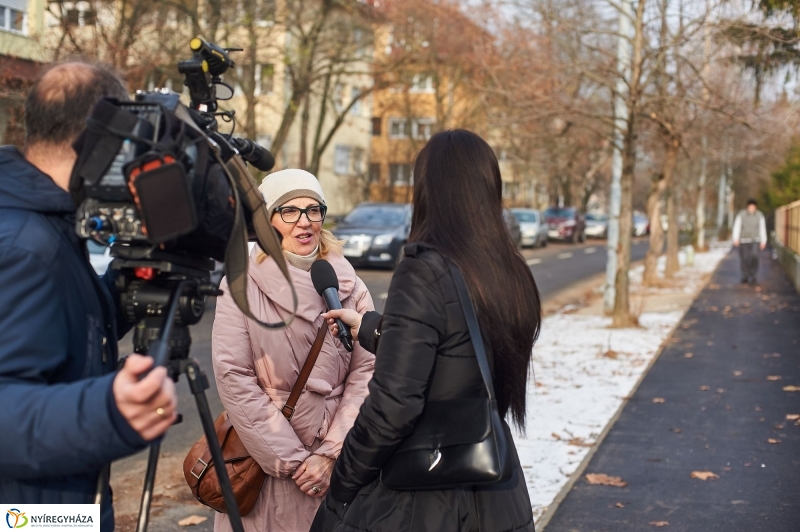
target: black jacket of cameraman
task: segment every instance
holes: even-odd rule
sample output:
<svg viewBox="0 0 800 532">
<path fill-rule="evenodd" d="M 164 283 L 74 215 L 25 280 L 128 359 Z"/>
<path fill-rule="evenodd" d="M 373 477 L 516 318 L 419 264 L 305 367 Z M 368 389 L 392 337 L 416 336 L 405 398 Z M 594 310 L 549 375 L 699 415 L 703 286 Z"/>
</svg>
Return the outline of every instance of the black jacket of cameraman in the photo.
<svg viewBox="0 0 800 532">
<path fill-rule="evenodd" d="M 454 280 L 444 259 L 439 253 L 419 243 L 405 246 L 405 258 L 399 263 L 391 282 L 384 315 L 380 324 L 376 313 L 365 314 L 359 333 L 359 343 L 373 352 L 377 346 L 374 331 L 380 331 L 374 374 L 369 386 L 370 393 L 345 441 L 331 479 L 330 490 L 318 512 L 311 532 L 534 532 L 531 505 L 522 469 L 514 451 L 516 464 L 511 478 L 489 486 L 418 492 L 390 490 L 380 482 L 380 470 L 403 439 L 411 433 L 427 402 L 484 395 L 485 389 Z"/>
<path fill-rule="evenodd" d="M 0 150 L 0 428 L 0 500 L 7 504 L 93 503 L 99 474 L 104 465 L 144 447 L 145 443 L 121 416 L 113 399 L 112 387 L 117 361 L 117 331 L 126 325 L 116 322 L 116 316 L 112 274 L 99 279 L 90 264 L 85 244 L 77 238 L 74 229 L 74 206 L 70 195 L 23 158 L 15 148 L 3 146 Z M 101 511 L 102 531 L 113 531 L 113 514 L 109 498 Z"/>
</svg>

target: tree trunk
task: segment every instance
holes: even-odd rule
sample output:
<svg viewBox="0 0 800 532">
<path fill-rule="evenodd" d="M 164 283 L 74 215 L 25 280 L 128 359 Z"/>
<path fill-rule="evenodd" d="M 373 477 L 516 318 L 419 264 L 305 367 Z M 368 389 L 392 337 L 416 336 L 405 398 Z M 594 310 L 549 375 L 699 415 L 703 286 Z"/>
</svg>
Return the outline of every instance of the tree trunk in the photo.
<svg viewBox="0 0 800 532">
<path fill-rule="evenodd" d="M 667 196 L 667 216 L 668 220 L 667 241 L 667 253 L 665 271 L 665 278 L 672 279 L 680 268 L 678 256 L 679 246 L 679 225 L 676 205 L 677 187 L 674 179 Z"/>
<path fill-rule="evenodd" d="M 627 327 L 636 326 L 638 321 L 631 313 L 629 295 L 629 274 L 632 231 L 632 194 L 636 157 L 636 132 L 642 70 L 644 38 L 644 1 L 640 0 L 637 5 L 634 23 L 634 33 L 629 88 L 627 125 L 623 141 L 623 164 L 621 178 L 621 192 L 619 230 L 619 241 L 617 249 L 617 259 L 615 281 L 615 297 L 612 315 L 612 327 Z"/>
<path fill-rule="evenodd" d="M 300 154 L 299 169 L 307 169 L 308 130 L 310 119 L 310 98 L 308 94 L 303 103 L 303 112 L 301 118 L 300 145 Z"/>
<path fill-rule="evenodd" d="M 663 253 L 664 239 L 664 233 L 662 228 L 661 219 L 660 199 L 666 187 L 665 179 L 663 173 L 652 182 L 650 193 L 647 200 L 647 213 L 650 227 L 649 242 L 649 246 L 645 258 L 645 265 L 643 277 L 643 282 L 645 286 L 651 286 L 656 285 L 658 281 L 657 268 L 658 257 Z"/>
</svg>

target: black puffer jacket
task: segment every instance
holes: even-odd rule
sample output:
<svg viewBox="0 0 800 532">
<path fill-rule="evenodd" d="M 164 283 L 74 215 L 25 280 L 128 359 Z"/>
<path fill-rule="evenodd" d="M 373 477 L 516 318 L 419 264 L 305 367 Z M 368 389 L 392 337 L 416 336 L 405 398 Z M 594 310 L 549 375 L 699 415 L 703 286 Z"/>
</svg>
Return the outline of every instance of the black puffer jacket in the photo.
<svg viewBox="0 0 800 532">
<path fill-rule="evenodd" d="M 422 532 L 473 531 L 488 532 L 533 531 L 532 509 L 522 471 L 514 449 L 516 467 L 511 479 L 488 487 L 414 492 L 393 491 L 382 485 L 379 478 L 381 468 L 397 447 L 412 431 L 428 400 L 437 401 L 486 394 L 453 278 L 442 255 L 419 244 L 409 244 L 392 280 L 380 331 L 374 375 L 369 385 L 370 394 L 346 439 L 331 480 L 331 488 L 315 519 L 311 532 Z M 365 348 L 374 347 L 375 320 L 368 315 L 362 324 L 360 340 Z"/>
</svg>

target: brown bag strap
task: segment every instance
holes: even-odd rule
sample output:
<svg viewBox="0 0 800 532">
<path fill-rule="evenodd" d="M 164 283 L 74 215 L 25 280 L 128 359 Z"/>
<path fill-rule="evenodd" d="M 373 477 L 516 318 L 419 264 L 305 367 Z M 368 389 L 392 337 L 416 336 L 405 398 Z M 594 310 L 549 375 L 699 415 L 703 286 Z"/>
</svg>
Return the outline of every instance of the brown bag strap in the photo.
<svg viewBox="0 0 800 532">
<path fill-rule="evenodd" d="M 285 404 L 281 410 L 287 420 L 291 420 L 293 416 L 297 402 L 315 364 L 322 347 L 328 329 L 327 321 L 323 320 L 314 342 L 307 358 L 300 372 L 297 380 Z"/>
<path fill-rule="evenodd" d="M 192 466 L 190 471 L 191 475 L 195 477 L 199 483 L 206 472 L 212 464 L 212 458 L 210 448 L 206 443 L 203 453 Z M 221 448 L 224 450 L 228 434 L 232 429 L 232 425 L 227 413 L 223 411 L 215 422 L 215 432 Z"/>
</svg>

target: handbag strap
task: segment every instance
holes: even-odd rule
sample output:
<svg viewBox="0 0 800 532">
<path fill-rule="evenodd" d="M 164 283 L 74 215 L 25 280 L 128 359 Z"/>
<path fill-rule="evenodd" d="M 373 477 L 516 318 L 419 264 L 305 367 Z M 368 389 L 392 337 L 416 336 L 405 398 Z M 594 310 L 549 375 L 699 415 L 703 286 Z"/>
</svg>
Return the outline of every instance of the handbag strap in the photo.
<svg viewBox="0 0 800 532">
<path fill-rule="evenodd" d="M 448 261 L 450 270 L 453 277 L 467 324 L 469 333 L 473 346 L 483 380 L 489 395 L 489 400 L 495 400 L 494 385 L 486 353 L 482 336 L 477 319 L 474 307 L 470 298 L 467 286 L 464 278 L 461 272 L 452 262 Z"/>
<path fill-rule="evenodd" d="M 287 420 L 291 420 L 293 416 L 297 402 L 306 384 L 320 352 L 327 332 L 327 321 L 323 320 L 314 342 L 307 358 L 300 372 L 297 380 L 291 391 L 289 397 L 281 410 Z"/>
</svg>

